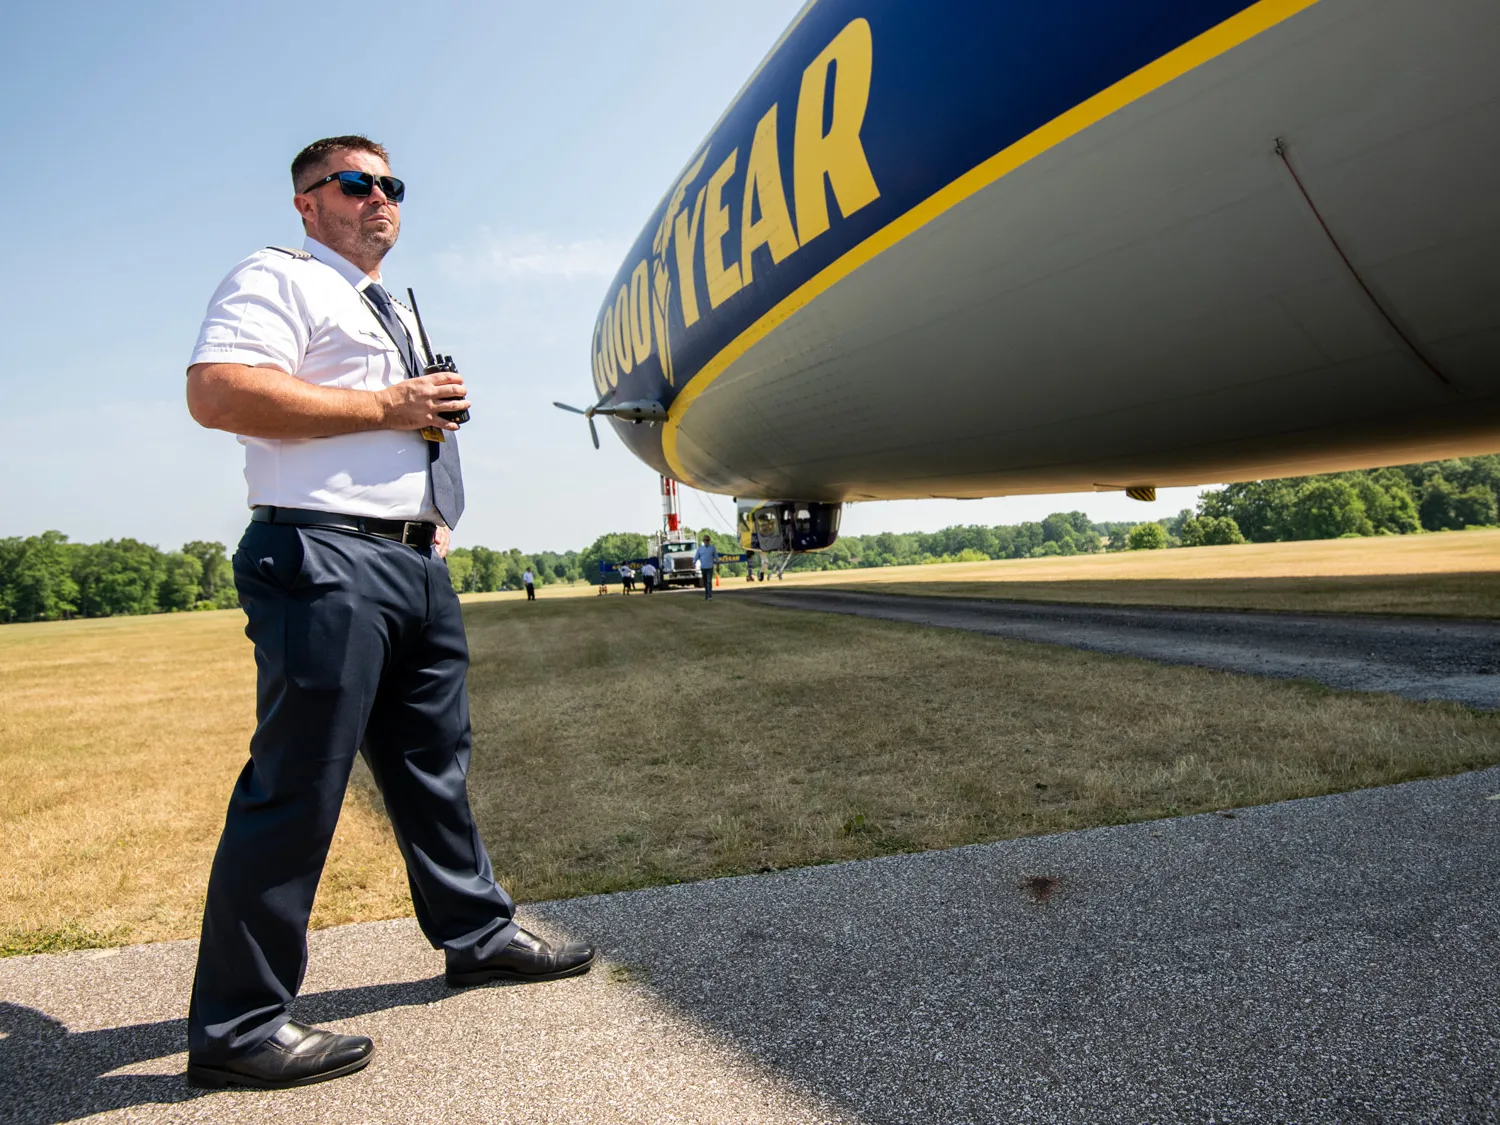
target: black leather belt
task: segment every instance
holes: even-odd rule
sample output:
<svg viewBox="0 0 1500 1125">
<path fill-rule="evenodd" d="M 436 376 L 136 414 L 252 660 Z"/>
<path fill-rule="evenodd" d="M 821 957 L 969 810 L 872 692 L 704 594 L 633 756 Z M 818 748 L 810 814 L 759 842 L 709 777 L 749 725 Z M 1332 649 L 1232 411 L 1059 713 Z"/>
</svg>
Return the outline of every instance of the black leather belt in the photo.
<svg viewBox="0 0 1500 1125">
<path fill-rule="evenodd" d="M 251 521 L 285 525 L 325 527 L 364 533 L 422 549 L 430 548 L 434 541 L 437 525 L 433 523 L 348 515 L 311 510 L 270 506 L 257 506 L 252 509 Z"/>
</svg>

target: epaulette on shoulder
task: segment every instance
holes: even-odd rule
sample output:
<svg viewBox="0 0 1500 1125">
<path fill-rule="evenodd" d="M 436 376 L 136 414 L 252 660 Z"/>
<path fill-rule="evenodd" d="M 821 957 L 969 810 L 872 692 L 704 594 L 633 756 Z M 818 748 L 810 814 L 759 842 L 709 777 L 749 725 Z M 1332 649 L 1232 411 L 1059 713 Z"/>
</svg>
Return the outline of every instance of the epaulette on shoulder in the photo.
<svg viewBox="0 0 1500 1125">
<path fill-rule="evenodd" d="M 279 246 L 267 246 L 266 249 L 278 252 L 299 260 L 311 260 L 312 256 L 308 251 Z"/>
</svg>

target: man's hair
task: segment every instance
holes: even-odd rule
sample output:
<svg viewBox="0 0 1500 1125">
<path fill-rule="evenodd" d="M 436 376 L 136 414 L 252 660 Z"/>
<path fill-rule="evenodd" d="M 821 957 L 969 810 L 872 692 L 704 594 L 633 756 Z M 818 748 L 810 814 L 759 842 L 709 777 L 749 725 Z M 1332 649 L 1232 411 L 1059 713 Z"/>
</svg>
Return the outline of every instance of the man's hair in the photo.
<svg viewBox="0 0 1500 1125">
<path fill-rule="evenodd" d="M 362 135 L 344 135 L 317 140 L 300 151 L 291 163 L 291 174 L 295 190 L 299 192 L 306 186 L 303 182 L 309 170 L 316 168 L 328 158 L 337 153 L 351 151 L 362 151 L 376 156 L 389 165 L 389 155 L 383 146 Z"/>
</svg>

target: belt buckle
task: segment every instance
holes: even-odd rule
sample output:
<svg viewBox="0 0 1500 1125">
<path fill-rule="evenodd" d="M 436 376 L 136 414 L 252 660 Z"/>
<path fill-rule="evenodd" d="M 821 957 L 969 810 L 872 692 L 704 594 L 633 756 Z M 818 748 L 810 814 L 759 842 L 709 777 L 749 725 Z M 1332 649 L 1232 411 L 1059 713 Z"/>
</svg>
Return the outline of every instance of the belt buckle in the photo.
<svg viewBox="0 0 1500 1125">
<path fill-rule="evenodd" d="M 415 545 L 413 535 L 426 526 L 419 522 L 407 521 L 403 521 L 400 541 L 404 545 Z"/>
</svg>

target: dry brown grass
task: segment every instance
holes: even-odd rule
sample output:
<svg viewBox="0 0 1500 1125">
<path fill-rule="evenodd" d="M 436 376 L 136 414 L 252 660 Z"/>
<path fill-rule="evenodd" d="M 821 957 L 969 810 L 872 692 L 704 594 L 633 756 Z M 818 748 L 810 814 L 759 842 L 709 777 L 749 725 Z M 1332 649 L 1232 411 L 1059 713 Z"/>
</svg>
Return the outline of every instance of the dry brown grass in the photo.
<svg viewBox="0 0 1500 1125">
<path fill-rule="evenodd" d="M 477 751 L 470 781 L 476 809 L 497 870 L 521 898 L 545 898 L 980 841 L 1257 803 L 1448 773 L 1500 762 L 1500 718 L 1445 705 L 1333 693 L 1320 688 L 1108 657 L 951 631 L 767 608 L 723 598 L 709 607 L 688 595 L 473 607 L 469 613 Z"/>
<path fill-rule="evenodd" d="M 1361 696 L 848 617 L 794 613 L 721 599 L 707 607 L 692 593 L 637 598 L 546 597 L 529 606 L 518 595 L 469 603 L 476 752 L 470 785 L 496 868 L 521 899 L 543 898 L 1072 828 L 1358 787 L 1500 763 L 1500 719 L 1447 706 Z M 208 866 L 253 721 L 251 654 L 237 612 L 3 627 L 0 643 L 0 952 L 19 952 L 196 935 Z M 353 787 L 315 909 L 314 925 L 406 915 L 410 908 L 398 853 L 364 786 Z"/>
<path fill-rule="evenodd" d="M 921 595 L 1209 608 L 1500 617 L 1500 530 L 1488 529 L 1456 533 L 1131 552 L 1113 554 L 795 574 L 786 579 L 787 584 L 835 586 L 877 592 Z"/>
<path fill-rule="evenodd" d="M 196 935 L 207 874 L 232 785 L 244 761 L 253 719 L 253 662 L 238 610 L 188 615 L 7 626 L 0 630 L 0 828 L 5 840 L 0 862 L 0 951 L 13 953 Z M 357 789 L 346 808 L 319 896 L 314 924 L 405 914 L 410 906 L 397 852 L 384 821 Z"/>
</svg>

